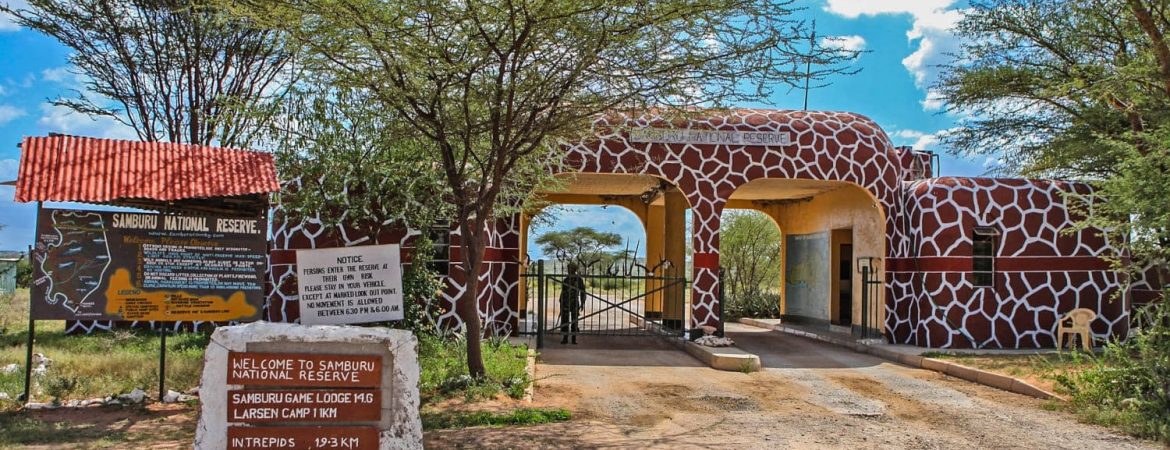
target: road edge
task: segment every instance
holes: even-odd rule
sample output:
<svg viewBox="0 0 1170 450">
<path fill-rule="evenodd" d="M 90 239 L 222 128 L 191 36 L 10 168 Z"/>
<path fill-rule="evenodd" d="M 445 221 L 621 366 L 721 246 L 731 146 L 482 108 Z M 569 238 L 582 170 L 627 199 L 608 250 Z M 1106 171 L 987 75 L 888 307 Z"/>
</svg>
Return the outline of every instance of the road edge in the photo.
<svg viewBox="0 0 1170 450">
<path fill-rule="evenodd" d="M 1067 402 L 1065 398 L 1014 377 L 990 372 L 944 360 L 902 353 L 857 341 L 793 328 L 780 324 L 773 324 L 750 318 L 739 318 L 738 322 L 745 325 L 780 332 L 791 335 L 812 339 L 850 349 L 856 352 L 863 353 L 919 369 L 928 370 L 1001 390 L 1045 400 L 1054 399 Z"/>
</svg>

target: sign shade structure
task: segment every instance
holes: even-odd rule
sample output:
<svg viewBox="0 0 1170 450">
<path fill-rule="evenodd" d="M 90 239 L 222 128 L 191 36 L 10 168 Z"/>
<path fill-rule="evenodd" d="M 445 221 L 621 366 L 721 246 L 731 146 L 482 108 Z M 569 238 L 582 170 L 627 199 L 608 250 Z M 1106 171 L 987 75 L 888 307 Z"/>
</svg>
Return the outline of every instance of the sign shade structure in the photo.
<svg viewBox="0 0 1170 450">
<path fill-rule="evenodd" d="M 259 319 L 263 302 L 267 247 L 265 223 L 260 220 L 210 216 L 172 215 L 54 209 L 43 209 L 39 215 L 33 260 L 34 280 L 31 290 L 31 315 L 34 319 L 158 321 L 251 321 Z"/>
<path fill-rule="evenodd" d="M 307 250 L 297 250 L 297 277 L 301 323 L 307 325 L 366 323 L 403 319 L 402 272 L 400 261 L 400 248 L 397 244 Z"/>
</svg>

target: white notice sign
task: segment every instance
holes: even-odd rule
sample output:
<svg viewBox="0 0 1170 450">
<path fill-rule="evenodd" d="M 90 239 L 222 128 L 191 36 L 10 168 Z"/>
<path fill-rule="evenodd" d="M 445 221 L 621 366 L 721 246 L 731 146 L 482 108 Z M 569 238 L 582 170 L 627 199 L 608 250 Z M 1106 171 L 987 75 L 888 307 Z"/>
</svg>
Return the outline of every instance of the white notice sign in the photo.
<svg viewBox="0 0 1170 450">
<path fill-rule="evenodd" d="M 400 249 L 397 244 L 321 249 L 297 251 L 298 288 L 301 323 L 307 325 L 362 323 L 403 319 L 402 271 L 400 263 Z"/>
</svg>

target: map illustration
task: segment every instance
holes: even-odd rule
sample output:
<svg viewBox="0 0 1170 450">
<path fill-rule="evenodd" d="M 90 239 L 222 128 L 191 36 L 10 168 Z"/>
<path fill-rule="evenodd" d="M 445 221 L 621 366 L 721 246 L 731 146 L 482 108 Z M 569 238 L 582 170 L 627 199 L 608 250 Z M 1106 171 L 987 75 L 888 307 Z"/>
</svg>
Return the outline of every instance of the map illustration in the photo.
<svg viewBox="0 0 1170 450">
<path fill-rule="evenodd" d="M 47 304 L 62 308 L 79 317 L 103 315 L 102 308 L 92 299 L 96 293 L 101 296 L 99 288 L 105 278 L 111 259 L 102 216 L 98 213 L 61 210 L 51 210 L 49 217 L 57 239 L 45 239 L 42 251 L 37 254 L 37 263 L 43 275 L 35 281 L 39 285 L 44 285 L 44 299 Z"/>
<path fill-rule="evenodd" d="M 267 249 L 265 231 L 258 219 L 135 212 L 112 212 L 42 209 L 38 219 L 32 292 L 31 316 L 43 320 L 206 321 L 244 321 L 259 319 L 262 310 Z"/>
</svg>

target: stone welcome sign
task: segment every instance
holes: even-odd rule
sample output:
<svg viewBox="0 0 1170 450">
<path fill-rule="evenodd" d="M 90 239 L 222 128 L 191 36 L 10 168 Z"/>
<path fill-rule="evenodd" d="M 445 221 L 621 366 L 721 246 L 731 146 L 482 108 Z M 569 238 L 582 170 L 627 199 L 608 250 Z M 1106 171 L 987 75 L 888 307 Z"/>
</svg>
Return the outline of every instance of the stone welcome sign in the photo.
<svg viewBox="0 0 1170 450">
<path fill-rule="evenodd" d="M 337 326 L 310 326 L 259 322 L 254 324 L 218 328 L 213 335 L 205 356 L 205 366 L 200 389 L 202 409 L 194 447 L 200 449 L 422 449 L 418 396 L 417 342 L 411 333 L 399 330 Z"/>
</svg>

